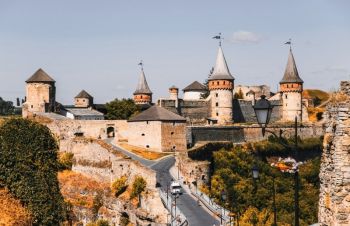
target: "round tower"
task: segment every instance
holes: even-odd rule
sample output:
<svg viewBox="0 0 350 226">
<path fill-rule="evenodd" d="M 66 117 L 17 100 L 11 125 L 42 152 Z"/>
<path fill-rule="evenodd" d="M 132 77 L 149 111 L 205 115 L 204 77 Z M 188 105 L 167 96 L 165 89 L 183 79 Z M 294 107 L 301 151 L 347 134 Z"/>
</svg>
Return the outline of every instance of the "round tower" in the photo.
<svg viewBox="0 0 350 226">
<path fill-rule="evenodd" d="M 179 90 L 177 87 L 173 86 L 172 85 L 169 89 L 169 99 L 174 100 L 178 100 L 178 96 Z"/>
<path fill-rule="evenodd" d="M 219 46 L 218 55 L 217 53 L 216 63 L 213 72 L 208 80 L 208 87 L 210 92 L 211 100 L 211 114 L 212 118 L 217 120 L 218 124 L 228 124 L 233 122 L 233 96 L 234 78 L 231 74 L 227 65 L 221 46 Z"/>
<path fill-rule="evenodd" d="M 23 107 L 23 117 L 27 117 L 29 112 L 51 112 L 55 111 L 55 102 L 56 104 L 55 97 L 56 95 L 55 80 L 50 77 L 45 71 L 40 68 L 28 79 L 26 81 L 26 101 Z"/>
<path fill-rule="evenodd" d="M 300 123 L 302 119 L 302 100 L 303 84 L 303 80 L 299 76 L 298 72 L 294 58 L 291 48 L 290 49 L 288 59 L 284 75 L 280 83 L 280 90 L 282 97 L 282 104 L 283 116 L 282 121 L 294 121 L 296 116 Z"/>
<path fill-rule="evenodd" d="M 146 104 L 147 105 L 151 105 L 152 101 L 152 93 L 147 83 L 145 75 L 143 68 L 141 68 L 141 73 L 140 75 L 138 84 L 136 89 L 134 93 L 133 92 L 134 102 L 137 104 L 142 105 Z"/>
</svg>

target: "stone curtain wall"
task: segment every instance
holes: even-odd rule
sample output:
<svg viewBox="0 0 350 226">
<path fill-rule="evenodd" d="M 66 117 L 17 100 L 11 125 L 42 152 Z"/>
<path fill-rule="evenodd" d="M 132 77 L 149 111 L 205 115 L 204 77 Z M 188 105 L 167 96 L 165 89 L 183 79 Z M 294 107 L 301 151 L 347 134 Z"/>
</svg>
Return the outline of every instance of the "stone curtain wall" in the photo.
<svg viewBox="0 0 350 226">
<path fill-rule="evenodd" d="M 265 137 L 262 136 L 262 131 L 260 127 L 255 125 L 250 126 L 223 126 L 225 127 L 217 126 L 197 126 L 187 127 L 187 143 L 191 146 L 199 142 L 208 142 L 223 141 L 236 143 L 249 142 L 254 142 L 263 140 L 267 139 L 270 134 L 267 131 Z M 298 134 L 301 138 L 318 137 L 323 135 L 324 131 L 322 126 L 306 125 L 302 128 L 298 128 Z M 284 137 L 294 137 L 294 127 L 279 126 L 269 127 L 268 130 L 274 132 L 277 136 L 282 128 L 283 132 Z"/>
<path fill-rule="evenodd" d="M 211 116 L 210 105 L 210 101 L 204 100 L 185 100 L 179 99 L 178 101 L 178 105 L 176 108 L 176 102 L 175 100 L 165 99 L 160 99 L 158 105 L 168 110 L 187 118 L 190 124 L 204 124 L 206 123 L 206 119 Z"/>
<path fill-rule="evenodd" d="M 327 226 L 350 225 L 350 105 L 349 101 L 350 89 L 350 82 L 341 82 L 341 94 L 335 94 L 339 96 L 339 98 L 329 105 L 323 117 L 327 120 L 326 125 L 326 132 L 324 138 L 324 148 L 321 161 L 320 176 L 320 183 L 319 218 L 320 225 Z"/>
<path fill-rule="evenodd" d="M 252 101 L 248 100 L 240 100 L 234 99 L 233 102 L 233 119 L 235 123 L 255 123 L 257 122 L 255 114 L 253 107 Z M 273 109 L 270 121 L 274 122 L 278 121 L 282 119 L 282 101 L 276 100 L 270 100 L 271 104 L 275 106 Z"/>
</svg>

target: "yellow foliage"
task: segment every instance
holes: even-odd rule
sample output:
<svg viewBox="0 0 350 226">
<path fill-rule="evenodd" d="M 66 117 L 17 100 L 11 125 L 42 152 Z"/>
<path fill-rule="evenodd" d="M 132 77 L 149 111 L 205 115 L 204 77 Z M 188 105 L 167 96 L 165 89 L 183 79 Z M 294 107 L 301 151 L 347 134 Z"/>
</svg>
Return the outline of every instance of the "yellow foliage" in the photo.
<svg viewBox="0 0 350 226">
<path fill-rule="evenodd" d="M 169 155 L 169 153 L 164 153 L 160 152 L 150 151 L 147 149 L 130 145 L 125 143 L 119 143 L 120 146 L 129 151 L 146 159 L 151 160 L 155 160 L 165 156 Z"/>
<path fill-rule="evenodd" d="M 21 205 L 19 200 L 14 199 L 9 192 L 5 189 L 0 189 L 0 226 L 12 226 L 16 225 L 27 226 L 31 225 L 31 218 L 29 212 Z"/>
<path fill-rule="evenodd" d="M 106 193 L 110 193 L 109 183 L 104 183 L 98 182 L 94 180 L 79 173 L 74 172 L 69 170 L 66 170 L 58 173 L 58 179 L 60 184 L 61 192 L 65 200 L 75 206 L 80 206 L 88 208 L 91 208 L 93 204 L 93 200 L 95 195 L 98 191 L 106 191 Z"/>
</svg>

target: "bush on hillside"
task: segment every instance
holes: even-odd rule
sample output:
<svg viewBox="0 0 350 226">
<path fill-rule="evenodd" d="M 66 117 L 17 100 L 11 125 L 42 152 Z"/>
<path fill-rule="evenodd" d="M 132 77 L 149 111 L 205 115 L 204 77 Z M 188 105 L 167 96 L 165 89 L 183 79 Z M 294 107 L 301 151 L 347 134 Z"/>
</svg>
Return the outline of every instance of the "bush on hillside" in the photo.
<svg viewBox="0 0 350 226">
<path fill-rule="evenodd" d="M 124 176 L 123 176 L 119 178 L 114 181 L 111 186 L 112 192 L 114 193 L 115 197 L 119 197 L 122 193 L 124 193 L 128 186 L 126 182 L 127 182 L 127 178 Z"/>
<path fill-rule="evenodd" d="M 7 188 L 13 196 L 19 199 L 28 209 L 33 217 L 33 225 L 58 225 L 64 220 L 65 212 L 65 207 L 63 198 L 60 192 L 57 177 L 57 173 L 60 167 L 57 157 L 58 146 L 50 131 L 46 126 L 24 119 L 9 119 L 0 128 L 0 186 Z"/>
<path fill-rule="evenodd" d="M 134 181 L 132 185 L 132 190 L 130 196 L 131 199 L 136 197 L 140 195 L 144 190 L 145 192 L 145 190 L 147 183 L 143 177 L 139 176 L 137 176 Z"/>
</svg>

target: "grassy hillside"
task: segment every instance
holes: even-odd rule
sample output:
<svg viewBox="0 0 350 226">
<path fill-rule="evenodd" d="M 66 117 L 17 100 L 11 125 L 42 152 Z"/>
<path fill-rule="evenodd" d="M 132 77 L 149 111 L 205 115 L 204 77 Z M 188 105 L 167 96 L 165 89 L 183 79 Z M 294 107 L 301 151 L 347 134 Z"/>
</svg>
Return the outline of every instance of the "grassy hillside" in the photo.
<svg viewBox="0 0 350 226">
<path fill-rule="evenodd" d="M 309 119 L 310 121 L 315 122 L 320 120 L 325 109 L 325 107 L 330 97 L 330 94 L 324 91 L 315 89 L 307 89 L 303 91 L 303 98 L 310 99 L 312 99 L 314 103 L 314 107 L 308 107 L 308 111 Z"/>
</svg>

